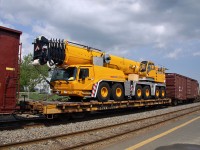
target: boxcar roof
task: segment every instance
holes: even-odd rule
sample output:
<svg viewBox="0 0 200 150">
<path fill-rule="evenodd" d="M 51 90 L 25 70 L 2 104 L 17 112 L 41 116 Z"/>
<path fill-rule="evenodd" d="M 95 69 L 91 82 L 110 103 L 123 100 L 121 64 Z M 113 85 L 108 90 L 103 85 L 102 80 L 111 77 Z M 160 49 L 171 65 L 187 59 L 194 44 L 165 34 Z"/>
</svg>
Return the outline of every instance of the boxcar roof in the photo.
<svg viewBox="0 0 200 150">
<path fill-rule="evenodd" d="M 22 34 L 22 32 L 17 30 L 5 27 L 1 26 L 0 25 L 0 30 L 4 30 L 5 31 L 14 33 L 18 34 Z"/>
</svg>

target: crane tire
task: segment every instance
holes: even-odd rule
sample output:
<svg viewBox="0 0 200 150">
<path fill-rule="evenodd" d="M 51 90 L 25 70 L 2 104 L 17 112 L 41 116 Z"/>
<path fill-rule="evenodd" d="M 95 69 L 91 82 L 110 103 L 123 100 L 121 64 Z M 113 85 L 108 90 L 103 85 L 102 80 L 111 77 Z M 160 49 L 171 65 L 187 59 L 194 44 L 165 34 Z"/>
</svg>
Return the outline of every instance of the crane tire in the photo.
<svg viewBox="0 0 200 150">
<path fill-rule="evenodd" d="M 140 85 L 136 85 L 135 94 L 135 99 L 137 100 L 141 100 L 142 98 L 142 86 Z"/>
<path fill-rule="evenodd" d="M 124 89 L 122 85 L 123 84 L 117 83 L 115 83 L 112 87 L 112 98 L 116 101 L 120 101 L 124 100 Z"/>
<path fill-rule="evenodd" d="M 155 99 L 158 99 L 160 96 L 160 91 L 159 87 L 156 87 L 155 92 Z"/>
<path fill-rule="evenodd" d="M 144 100 L 151 99 L 151 91 L 149 86 L 144 86 L 143 89 L 142 94 L 143 92 L 143 98 Z"/>
<path fill-rule="evenodd" d="M 161 87 L 160 90 L 160 97 L 161 99 L 166 98 L 166 92 L 165 87 Z"/>
<path fill-rule="evenodd" d="M 109 84 L 107 82 L 104 82 L 100 83 L 100 84 L 98 88 L 97 97 L 98 101 L 103 102 L 105 102 L 109 100 L 110 99 L 111 91 Z"/>
</svg>

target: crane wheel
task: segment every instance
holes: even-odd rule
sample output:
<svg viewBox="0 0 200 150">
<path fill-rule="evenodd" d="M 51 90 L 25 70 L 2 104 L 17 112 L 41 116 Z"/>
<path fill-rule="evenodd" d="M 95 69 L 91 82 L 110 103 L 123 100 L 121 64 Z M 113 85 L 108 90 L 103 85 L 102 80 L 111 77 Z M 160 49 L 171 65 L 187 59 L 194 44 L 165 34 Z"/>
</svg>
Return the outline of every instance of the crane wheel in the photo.
<svg viewBox="0 0 200 150">
<path fill-rule="evenodd" d="M 149 86 L 144 86 L 143 89 L 143 98 L 146 100 L 151 98 L 151 91 Z"/>
<path fill-rule="evenodd" d="M 160 92 L 159 87 L 156 87 L 155 92 L 155 99 L 158 99 L 160 96 Z"/>
<path fill-rule="evenodd" d="M 137 85 L 135 91 L 135 99 L 137 100 L 141 100 L 142 98 L 142 86 L 141 85 Z"/>
<path fill-rule="evenodd" d="M 98 101 L 104 102 L 109 100 L 110 99 L 111 91 L 111 90 L 108 83 L 104 82 L 100 83 L 97 94 L 97 97 Z"/>
<path fill-rule="evenodd" d="M 123 84 L 117 83 L 115 83 L 112 87 L 112 98 L 117 101 L 121 101 L 124 100 L 124 89 L 122 85 Z"/>
<path fill-rule="evenodd" d="M 160 98 L 162 98 L 162 99 L 166 97 L 166 91 L 164 87 L 161 87 L 160 90 Z"/>
</svg>

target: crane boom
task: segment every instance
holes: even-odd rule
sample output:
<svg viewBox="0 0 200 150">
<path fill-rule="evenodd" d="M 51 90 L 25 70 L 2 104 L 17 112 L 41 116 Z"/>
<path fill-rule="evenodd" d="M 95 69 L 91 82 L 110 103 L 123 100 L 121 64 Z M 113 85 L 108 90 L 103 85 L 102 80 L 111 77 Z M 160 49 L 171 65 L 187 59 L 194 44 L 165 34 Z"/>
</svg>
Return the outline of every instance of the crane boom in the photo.
<svg viewBox="0 0 200 150">
<path fill-rule="evenodd" d="M 109 55 L 104 52 L 101 51 L 87 46 L 75 43 L 62 40 L 55 40 L 53 39 L 49 40 L 42 36 L 42 37 L 36 39 L 34 43 L 34 64 L 38 64 L 42 65 L 46 63 L 53 65 L 55 64 L 56 66 L 61 67 L 78 64 L 94 64 L 94 57 L 102 57 L 103 59 L 103 66 L 106 67 L 115 69 L 122 70 L 126 75 L 135 73 L 135 74 L 139 72 L 140 62 L 135 61 L 131 60 L 125 58 L 112 55 Z"/>
</svg>

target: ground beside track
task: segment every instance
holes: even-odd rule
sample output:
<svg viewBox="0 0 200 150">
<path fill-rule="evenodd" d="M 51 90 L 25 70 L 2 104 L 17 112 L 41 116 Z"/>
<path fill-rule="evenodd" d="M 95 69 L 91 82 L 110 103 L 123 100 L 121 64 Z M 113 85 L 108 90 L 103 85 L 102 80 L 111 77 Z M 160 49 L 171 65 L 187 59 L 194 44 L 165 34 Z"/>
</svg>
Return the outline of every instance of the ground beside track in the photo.
<svg viewBox="0 0 200 150">
<path fill-rule="evenodd" d="M 139 150 L 166 150 L 170 149 L 179 150 L 199 150 L 200 148 L 200 111 L 197 112 L 190 115 L 188 115 L 180 119 L 176 120 L 154 129 L 154 130 L 147 131 L 140 135 L 135 136 L 123 141 L 117 143 L 113 143 L 113 144 L 103 149 L 106 150 L 123 150 L 121 149 L 132 150 L 136 149 Z"/>
</svg>

